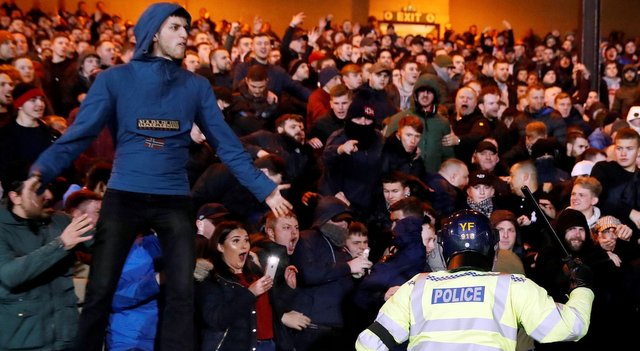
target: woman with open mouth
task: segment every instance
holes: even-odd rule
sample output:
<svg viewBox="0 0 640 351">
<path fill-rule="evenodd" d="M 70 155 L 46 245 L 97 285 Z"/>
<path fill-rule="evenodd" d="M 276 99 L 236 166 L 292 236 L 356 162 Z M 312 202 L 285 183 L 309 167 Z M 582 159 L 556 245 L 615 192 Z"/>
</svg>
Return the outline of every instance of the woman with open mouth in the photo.
<svg viewBox="0 0 640 351">
<path fill-rule="evenodd" d="M 270 276 L 264 275 L 258 261 L 250 253 L 249 235 L 240 222 L 226 221 L 217 225 L 208 247 L 208 255 L 214 269 L 204 277 L 196 280 L 195 295 L 197 328 L 201 350 L 243 350 L 274 351 L 277 340 L 276 336 L 284 327 L 273 311 L 268 292 L 274 284 Z"/>
</svg>

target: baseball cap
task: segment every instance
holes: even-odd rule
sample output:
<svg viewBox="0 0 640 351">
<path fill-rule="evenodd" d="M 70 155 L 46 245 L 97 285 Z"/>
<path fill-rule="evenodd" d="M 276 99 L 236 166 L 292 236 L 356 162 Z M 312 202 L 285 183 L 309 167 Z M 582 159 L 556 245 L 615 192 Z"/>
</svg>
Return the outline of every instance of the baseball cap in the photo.
<svg viewBox="0 0 640 351">
<path fill-rule="evenodd" d="M 451 57 L 447 55 L 439 55 L 435 57 L 434 62 L 438 67 L 444 68 L 455 67 L 453 63 L 453 61 Z"/>
<path fill-rule="evenodd" d="M 595 163 L 592 161 L 587 160 L 584 160 L 577 162 L 574 166 L 571 172 L 571 176 L 574 177 L 586 175 L 590 175 L 592 169 Z"/>
<path fill-rule="evenodd" d="M 208 203 L 201 206 L 198 211 L 197 218 L 198 220 L 209 219 L 214 219 L 225 216 L 229 214 L 229 212 L 225 206 L 219 203 Z"/>
<path fill-rule="evenodd" d="M 374 63 L 370 70 L 371 73 L 376 73 L 376 74 L 387 71 L 390 75 L 392 71 L 391 67 L 381 62 L 377 62 L 375 63 Z"/>
<path fill-rule="evenodd" d="M 487 141 L 482 141 L 478 143 L 476 147 L 475 152 L 478 153 L 488 150 L 496 154 L 498 153 L 497 147 L 491 142 Z"/>
<path fill-rule="evenodd" d="M 362 39 L 360 43 L 360 47 L 368 46 L 377 45 L 376 41 L 372 38 L 368 37 L 366 37 Z"/>
<path fill-rule="evenodd" d="M 602 217 L 596 222 L 595 227 L 596 231 L 601 232 L 605 230 L 616 226 L 622 224 L 620 220 L 615 217 L 611 216 L 606 216 Z"/>
<path fill-rule="evenodd" d="M 472 187 L 473 186 L 477 185 L 482 184 L 494 187 L 495 185 L 495 176 L 494 176 L 490 173 L 482 170 L 478 170 L 473 172 L 469 175 L 469 181 L 468 186 Z"/>
</svg>

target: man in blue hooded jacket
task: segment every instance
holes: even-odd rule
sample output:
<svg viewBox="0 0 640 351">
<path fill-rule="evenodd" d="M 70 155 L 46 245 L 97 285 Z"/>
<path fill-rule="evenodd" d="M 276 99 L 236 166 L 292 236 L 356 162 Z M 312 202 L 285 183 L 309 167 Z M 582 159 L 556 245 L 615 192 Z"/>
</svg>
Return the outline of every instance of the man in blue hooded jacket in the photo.
<svg viewBox="0 0 640 351">
<path fill-rule="evenodd" d="M 252 165 L 250 158 L 224 120 L 208 81 L 181 68 L 181 62 L 184 57 L 191 18 L 187 11 L 179 5 L 171 3 L 157 3 L 149 6 L 140 17 L 134 31 L 137 42 L 133 60 L 128 64 L 114 67 L 99 74 L 83 102 L 75 122 L 61 138 L 40 156 L 31 169 L 32 176 L 41 178 L 42 184 L 47 184 L 79 155 L 106 125 L 110 128 L 116 149 L 112 173 L 104 199 L 95 240 L 90 280 L 75 345 L 75 350 L 101 350 L 113 296 L 121 270 L 137 232 L 151 228 L 158 233 L 165 264 L 166 292 L 158 330 L 159 350 L 193 350 L 193 296 L 192 275 L 195 263 L 193 234 L 195 230 L 186 168 L 192 123 L 196 123 L 220 156 L 240 181 L 260 200 L 264 200 L 278 216 L 286 212 L 292 207 L 281 195 L 278 187 Z"/>
</svg>

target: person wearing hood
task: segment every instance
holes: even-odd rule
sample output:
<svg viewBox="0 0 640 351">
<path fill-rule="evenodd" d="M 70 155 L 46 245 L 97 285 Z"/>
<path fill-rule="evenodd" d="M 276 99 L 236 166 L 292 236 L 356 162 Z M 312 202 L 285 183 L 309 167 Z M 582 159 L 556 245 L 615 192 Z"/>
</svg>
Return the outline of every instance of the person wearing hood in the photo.
<svg viewBox="0 0 640 351">
<path fill-rule="evenodd" d="M 611 110 L 617 112 L 622 116 L 626 116 L 630 108 L 640 100 L 640 88 L 638 80 L 637 67 L 636 65 L 626 64 L 622 70 L 622 78 L 620 88 L 615 93 L 613 103 Z"/>
<path fill-rule="evenodd" d="M 119 65 L 99 74 L 86 97 L 74 123 L 58 141 L 42 153 L 31 169 L 30 176 L 47 185 L 84 150 L 105 126 L 109 126 L 115 141 L 116 153 L 113 170 L 104 199 L 96 235 L 89 283 L 75 344 L 75 350 L 102 350 L 113 295 L 123 265 L 137 233 L 152 228 L 158 233 L 165 262 L 166 286 L 158 343 L 160 350 L 193 350 L 193 288 L 192 277 L 195 261 L 193 234 L 196 230 L 186 170 L 191 129 L 194 122 L 199 126 L 220 157 L 259 200 L 265 200 L 280 216 L 292 207 L 281 195 L 278 187 L 251 164 L 251 159 L 223 118 L 210 85 L 206 79 L 183 69 L 180 64 L 185 54 L 191 16 L 182 6 L 172 3 L 153 3 L 142 13 L 134 29 L 137 42 L 134 57 L 128 64 Z"/>
<path fill-rule="evenodd" d="M 303 351 L 312 350 L 340 350 L 344 348 L 342 330 L 344 324 L 342 304 L 346 296 L 353 287 L 352 273 L 362 273 L 373 265 L 364 255 L 352 258 L 344 249 L 348 232 L 348 223 L 353 219 L 346 204 L 334 196 L 322 196 L 318 200 L 314 213 L 314 220 L 311 229 L 303 231 L 291 259 L 292 264 L 298 269 L 297 284 L 297 292 L 292 304 L 291 308 L 309 317 L 311 321 L 307 328 L 296 334 L 294 338 L 296 350 Z"/>
<path fill-rule="evenodd" d="M 412 104 L 410 109 L 391 116 L 384 133 L 386 137 L 393 135 L 398 129 L 399 120 L 408 115 L 413 115 L 419 117 L 422 121 L 424 125 L 424 131 L 421 136 L 418 147 L 427 172 L 432 173 L 437 172 L 441 163 L 447 159 L 454 157 L 453 146 L 443 146 L 441 140 L 451 132 L 449 121 L 438 113 L 438 109 L 442 89 L 446 89 L 446 87 L 440 87 L 434 75 L 426 74 L 422 74 L 418 80 L 413 91 Z"/>
<path fill-rule="evenodd" d="M 382 174 L 380 164 L 382 156 L 383 143 L 383 137 L 375 128 L 376 105 L 373 97 L 366 91 L 359 91 L 349 107 L 344 128 L 333 133 L 329 138 L 323 153 L 325 168 L 320 187 L 320 193 L 327 195 L 334 195 L 342 193 L 350 203 L 353 210 L 364 217 L 370 213 L 373 194 Z"/>
<path fill-rule="evenodd" d="M 570 279 L 565 272 L 568 259 L 579 260 L 594 272 L 598 271 L 599 266 L 606 263 L 609 259 L 608 255 L 594 244 L 586 218 L 581 212 L 573 209 L 568 208 L 560 212 L 553 226 L 560 240 L 552 243 L 541 249 L 537 256 L 531 279 L 547 290 L 548 294 L 558 303 L 566 303 L 568 297 L 566 293 L 570 286 Z M 569 343 L 553 344 L 539 348 L 543 350 L 581 350 L 588 349 L 589 334 L 587 334 L 587 338 L 577 343 Z M 588 333 L 594 333 L 591 328 Z M 567 252 L 562 249 L 561 244 Z"/>
<path fill-rule="evenodd" d="M 563 246 L 574 259 L 578 258 L 594 270 L 598 262 L 604 262 L 609 259 L 604 252 L 597 250 L 590 234 L 590 230 L 585 217 L 580 211 L 571 208 L 567 208 L 559 213 L 553 225 L 555 231 L 560 238 Z M 532 274 L 532 279 L 546 289 L 556 302 L 565 302 L 569 281 L 562 271 L 566 255 L 558 242 L 553 241 L 539 251 Z"/>
</svg>

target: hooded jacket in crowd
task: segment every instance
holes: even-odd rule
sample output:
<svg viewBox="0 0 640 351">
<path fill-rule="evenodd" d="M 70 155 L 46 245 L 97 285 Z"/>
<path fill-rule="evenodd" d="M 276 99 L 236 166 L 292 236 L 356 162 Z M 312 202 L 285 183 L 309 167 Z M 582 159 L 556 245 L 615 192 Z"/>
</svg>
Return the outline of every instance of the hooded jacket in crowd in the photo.
<svg viewBox="0 0 640 351">
<path fill-rule="evenodd" d="M 319 199 L 314 214 L 314 222 L 312 228 L 301 232 L 300 238 L 290 262 L 298 268 L 296 296 L 291 307 L 309 317 L 314 324 L 332 327 L 343 327 L 342 303 L 346 295 L 353 287 L 350 267 L 347 262 L 351 259 L 350 255 L 343 249 L 347 234 L 346 229 L 341 233 L 331 229 L 327 230 L 326 226 L 331 218 L 348 211 L 347 206 L 334 196 L 324 196 Z"/>
<path fill-rule="evenodd" d="M 420 139 L 418 148 L 420 149 L 422 158 L 427 172 L 432 173 L 437 172 L 441 163 L 447 159 L 454 157 L 454 152 L 452 147 L 442 145 L 442 138 L 451 132 L 449 121 L 437 113 L 441 94 L 438 84 L 433 75 L 423 74 L 419 78 L 414 88 L 413 93 L 412 106 L 409 110 L 398 113 L 392 116 L 385 130 L 385 136 L 388 137 L 397 131 L 400 118 L 410 115 L 418 116 L 422 121 L 424 125 L 424 130 Z M 427 112 L 422 110 L 417 100 L 417 93 L 424 89 L 432 91 L 434 95 L 434 99 L 432 109 Z"/>
<path fill-rule="evenodd" d="M 253 167 L 250 158 L 233 132 L 225 122 L 209 83 L 206 79 L 181 68 L 181 62 L 151 55 L 153 37 L 168 16 L 182 8 L 178 4 L 158 3 L 149 7 L 139 19 L 135 29 L 137 42 L 134 56 L 130 63 L 116 66 L 99 74 L 82 104 L 76 120 L 61 138 L 42 154 L 31 169 L 42 173 L 42 183 L 47 184 L 66 167 L 71 164 L 102 130 L 106 125 L 114 137 L 116 153 L 108 188 L 130 192 L 167 195 L 189 195 L 190 191 L 185 167 L 188 159 L 188 148 L 191 142 L 190 131 L 194 122 L 200 127 L 212 147 L 238 178 L 261 201 L 276 187 L 264 174 Z"/>
<path fill-rule="evenodd" d="M 58 213 L 45 220 L 32 220 L 20 219 L 4 208 L 0 208 L 0 349 L 59 350 L 71 348 L 74 339 L 78 322 L 77 298 L 73 286 L 73 266 L 76 258 L 66 250 L 57 238 L 70 223 L 69 217 Z"/>
<path fill-rule="evenodd" d="M 385 258 L 373 266 L 370 274 L 366 276 L 357 289 L 354 299 L 354 303 L 367 312 L 370 317 L 375 318 L 375 314 L 384 303 L 384 296 L 388 289 L 394 286 L 400 286 L 417 274 L 430 270 L 427 265 L 426 250 L 422 240 L 422 218 L 408 217 L 398 221 L 393 230 L 394 234 L 393 243 L 395 250 L 394 254 Z"/>
<path fill-rule="evenodd" d="M 640 87 L 638 83 L 638 76 L 637 71 L 632 80 L 628 80 L 625 76 L 626 72 L 631 70 L 636 71 L 638 66 L 629 64 L 623 67 L 621 76 L 622 78 L 620 87 L 616 92 L 611 110 L 619 113 L 623 118 L 627 115 L 629 110 L 632 106 L 640 104 Z"/>
<path fill-rule="evenodd" d="M 561 241 L 573 259 L 579 258 L 583 263 L 592 268 L 608 260 L 606 253 L 596 247 L 590 235 L 590 229 L 584 216 L 580 211 L 568 208 L 558 214 L 555 223 L 554 228 Z M 557 241 L 549 244 L 540 250 L 537 257 L 532 279 L 548 291 L 549 295 L 557 302 L 565 303 L 567 298 L 566 292 L 569 291 L 569 278 L 563 270 L 564 261 L 567 257 Z M 585 239 L 580 249 L 576 251 L 572 249 L 565 239 L 565 232 L 572 227 L 582 227 L 585 232 Z"/>
</svg>

